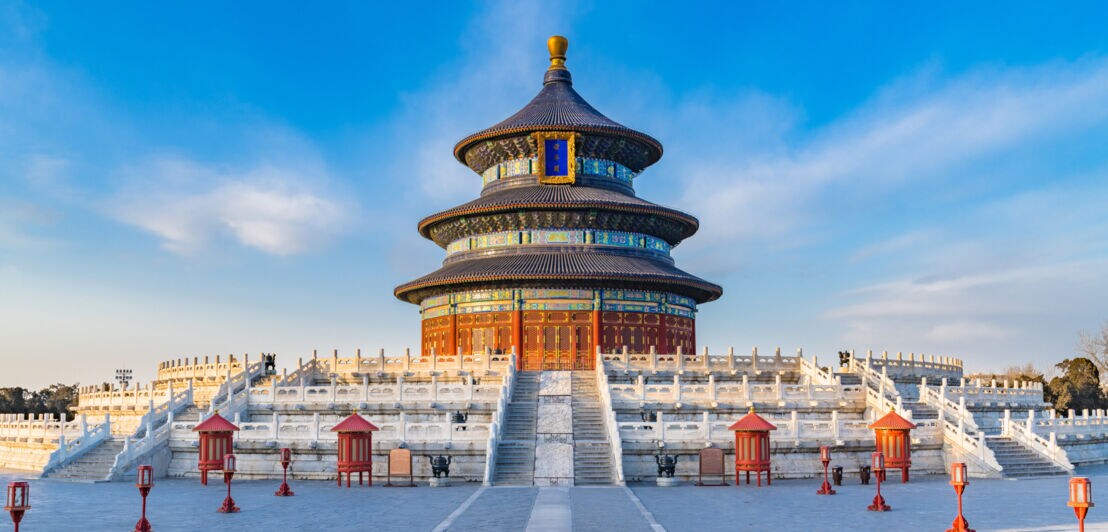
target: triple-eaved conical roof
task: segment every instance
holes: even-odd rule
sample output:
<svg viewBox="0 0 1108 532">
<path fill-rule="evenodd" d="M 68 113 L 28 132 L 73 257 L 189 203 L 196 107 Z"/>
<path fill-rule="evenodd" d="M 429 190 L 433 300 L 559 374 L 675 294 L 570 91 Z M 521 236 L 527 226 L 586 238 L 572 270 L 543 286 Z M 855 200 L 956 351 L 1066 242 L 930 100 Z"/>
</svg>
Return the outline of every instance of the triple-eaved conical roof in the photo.
<svg viewBox="0 0 1108 532">
<path fill-rule="evenodd" d="M 676 268 L 668 250 L 696 232 L 699 223 L 694 216 L 635 197 L 632 181 L 634 176 L 660 159 L 663 146 L 650 136 L 627 127 L 601 114 L 574 90 L 571 75 L 564 65 L 567 42 L 560 36 L 548 40 L 552 64 L 545 73 L 542 89 L 528 104 L 507 119 L 462 139 L 455 147 L 454 156 L 486 180 L 479 198 L 424 218 L 418 225 L 419 232 L 449 251 L 440 269 L 395 288 L 394 296 L 414 304 L 434 295 L 500 287 L 555 287 L 649 290 L 681 295 L 701 303 L 717 299 L 723 293 L 721 287 Z M 539 180 L 539 136 L 546 135 L 571 135 L 572 154 L 581 168 L 569 183 L 548 184 Z M 552 231 L 581 236 L 577 245 L 555 245 L 548 241 L 532 242 L 532 234 Z M 623 246 L 600 240 L 618 234 Z M 512 244 L 489 247 L 490 239 L 498 239 Z M 646 247 L 649 240 L 663 251 L 655 252 Z"/>
<path fill-rule="evenodd" d="M 465 155 L 467 149 L 483 140 L 526 132 L 554 130 L 570 130 L 628 138 L 642 143 L 646 149 L 646 153 L 640 163 L 641 167 L 632 167 L 636 172 L 658 161 L 662 155 L 662 146 L 656 139 L 611 120 L 594 108 L 574 90 L 569 72 L 565 70 L 552 70 L 547 72 L 542 90 L 524 107 L 508 118 L 490 127 L 467 136 L 457 143 L 454 150 L 455 158 L 468 165 Z"/>
</svg>

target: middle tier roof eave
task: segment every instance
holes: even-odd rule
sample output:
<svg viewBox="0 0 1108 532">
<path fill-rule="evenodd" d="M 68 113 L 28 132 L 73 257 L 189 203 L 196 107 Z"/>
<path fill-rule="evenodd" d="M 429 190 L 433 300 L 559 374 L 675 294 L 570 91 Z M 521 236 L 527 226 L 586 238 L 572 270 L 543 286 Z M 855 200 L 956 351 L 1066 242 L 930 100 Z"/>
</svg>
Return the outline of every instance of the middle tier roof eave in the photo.
<svg viewBox="0 0 1108 532">
<path fill-rule="evenodd" d="M 435 225 L 457 217 L 511 212 L 521 210 L 586 210 L 593 209 L 645 214 L 658 216 L 676 221 L 684 225 L 686 229 L 680 239 L 669 242 L 674 245 L 694 234 L 699 226 L 699 221 L 689 214 L 628 195 L 601 188 L 564 185 L 536 185 L 524 187 L 515 187 L 483 196 L 471 201 L 426 217 L 417 224 L 420 235 L 432 240 L 431 231 Z M 436 242 L 442 247 L 446 243 Z"/>
<path fill-rule="evenodd" d="M 613 282 L 629 282 L 669 291 L 690 297 L 700 303 L 714 301 L 722 295 L 722 287 L 681 270 L 672 264 L 646 258 L 608 253 L 537 253 L 474 259 L 448 264 L 431 273 L 397 287 L 394 291 L 395 298 L 418 304 L 420 292 L 428 289 L 461 290 L 468 286 L 493 282 L 548 282 L 555 285 L 560 281 L 580 283 L 594 281 L 598 283 Z"/>
</svg>

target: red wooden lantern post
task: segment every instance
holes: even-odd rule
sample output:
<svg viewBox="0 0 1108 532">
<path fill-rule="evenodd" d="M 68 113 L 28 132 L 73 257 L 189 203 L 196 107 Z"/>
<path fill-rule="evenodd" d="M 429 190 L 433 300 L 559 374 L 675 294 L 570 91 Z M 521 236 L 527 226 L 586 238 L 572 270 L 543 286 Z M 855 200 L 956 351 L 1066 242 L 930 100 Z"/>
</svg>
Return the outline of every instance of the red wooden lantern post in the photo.
<svg viewBox="0 0 1108 532">
<path fill-rule="evenodd" d="M 831 460 L 830 455 L 830 450 L 829 446 L 820 446 L 820 459 L 822 463 L 824 472 L 824 479 L 820 489 L 817 492 L 817 494 L 824 495 L 834 495 L 836 492 L 828 481 L 828 467 Z"/>
<path fill-rule="evenodd" d="M 15 532 L 19 531 L 21 521 L 26 511 L 30 509 L 29 498 L 29 486 L 27 482 L 18 481 L 8 483 L 6 502 L 4 509 L 9 512 L 14 525 Z"/>
<path fill-rule="evenodd" d="M 882 452 L 877 451 L 872 454 L 872 470 L 874 471 L 876 479 L 876 495 L 871 504 L 866 508 L 871 511 L 887 511 L 891 509 L 886 503 L 882 495 L 880 489 L 884 471 L 886 466 L 885 458 Z"/>
<path fill-rule="evenodd" d="M 338 485 L 341 486 L 343 473 L 347 474 L 347 487 L 350 487 L 352 474 L 357 471 L 359 478 L 359 485 L 363 484 L 363 473 L 369 472 L 369 480 L 368 485 L 372 487 L 372 432 L 379 429 L 356 412 L 350 416 L 334 426 L 331 430 L 338 433 L 337 461 L 338 477 Z"/>
<path fill-rule="evenodd" d="M 199 432 L 199 447 L 198 468 L 201 474 L 201 481 L 203 485 L 207 484 L 207 471 L 220 470 L 223 466 L 224 456 L 233 451 L 233 432 L 240 429 L 217 413 L 197 425 L 193 430 Z"/>
<path fill-rule="evenodd" d="M 755 472 L 757 479 L 757 486 L 761 486 L 761 474 L 765 471 L 767 478 L 767 485 L 771 485 L 771 476 L 770 471 L 771 463 L 769 431 L 776 430 L 776 427 L 755 413 L 752 407 L 749 413 L 727 429 L 735 432 L 735 480 L 737 487 L 740 482 L 740 471 L 746 471 L 746 483 L 750 484 L 750 473 Z"/>
<path fill-rule="evenodd" d="M 280 496 L 293 496 L 294 494 L 287 483 L 287 470 L 291 462 L 291 448 L 282 448 L 280 451 L 280 462 L 283 468 L 283 481 L 275 495 Z"/>
<path fill-rule="evenodd" d="M 139 490 L 142 497 L 142 504 L 141 519 L 135 524 L 134 532 L 150 532 L 152 529 L 150 522 L 146 519 L 146 507 L 147 497 L 154 484 L 153 479 L 153 468 L 149 465 L 138 465 L 136 486 Z"/>
<path fill-rule="evenodd" d="M 1079 522 L 1079 532 L 1084 532 L 1084 521 L 1089 508 L 1093 507 L 1091 482 L 1085 477 L 1072 477 L 1069 484 L 1070 490 L 1070 497 L 1067 505 L 1073 508 Z"/>
<path fill-rule="evenodd" d="M 235 454 L 226 454 L 224 458 L 222 468 L 225 482 L 227 486 L 227 496 L 218 511 L 222 513 L 232 513 L 240 511 L 231 496 L 231 484 L 232 478 L 237 469 L 236 464 L 237 460 Z"/>
<path fill-rule="evenodd" d="M 962 496 L 965 488 L 969 483 L 967 473 L 967 467 L 965 463 L 953 463 L 951 469 L 951 484 L 954 488 L 957 494 L 958 500 L 958 514 L 952 524 L 952 527 L 946 532 L 976 532 L 968 527 L 968 523 L 963 514 L 963 505 Z"/>
<path fill-rule="evenodd" d="M 911 443 L 910 430 L 916 428 L 915 425 L 894 412 L 890 412 L 872 424 L 868 428 L 875 430 L 876 444 L 876 450 L 884 454 L 885 468 L 901 470 L 902 482 L 908 483 L 909 479 L 909 469 L 911 465 L 910 448 Z"/>
</svg>

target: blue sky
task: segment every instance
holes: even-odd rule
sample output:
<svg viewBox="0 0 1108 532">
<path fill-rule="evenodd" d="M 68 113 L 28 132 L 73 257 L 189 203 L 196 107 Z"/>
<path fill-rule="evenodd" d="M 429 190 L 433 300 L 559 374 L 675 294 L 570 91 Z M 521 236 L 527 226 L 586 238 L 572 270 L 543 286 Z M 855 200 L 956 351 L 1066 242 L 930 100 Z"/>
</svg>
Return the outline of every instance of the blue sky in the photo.
<svg viewBox="0 0 1108 532">
<path fill-rule="evenodd" d="M 1108 321 L 1108 56 L 1104 5 L 1022 3 L 905 7 L 887 3 L 807 4 L 588 2 L 446 2 L 408 6 L 328 3 L 324 8 L 256 3 L 116 4 L 0 2 L 0 386 L 107 380 L 122 365 L 148 380 L 157 361 L 178 356 L 274 351 L 286 359 L 330 348 L 396 351 L 418 343 L 418 309 L 391 297 L 393 286 L 437 268 L 444 252 L 414 231 L 419 218 L 477 196 L 481 180 L 451 158 L 452 143 L 513 113 L 540 89 L 547 35 L 566 34 L 575 86 L 602 113 L 661 139 L 667 155 L 635 182 L 639 195 L 698 215 L 702 231 L 674 250 L 679 266 L 724 286 L 724 298 L 700 308 L 697 338 L 712 349 L 762 347 L 831 355 L 843 347 L 959 356 L 975 371 L 1033 362 L 1042 368 L 1073 354 L 1078 332 Z"/>
</svg>

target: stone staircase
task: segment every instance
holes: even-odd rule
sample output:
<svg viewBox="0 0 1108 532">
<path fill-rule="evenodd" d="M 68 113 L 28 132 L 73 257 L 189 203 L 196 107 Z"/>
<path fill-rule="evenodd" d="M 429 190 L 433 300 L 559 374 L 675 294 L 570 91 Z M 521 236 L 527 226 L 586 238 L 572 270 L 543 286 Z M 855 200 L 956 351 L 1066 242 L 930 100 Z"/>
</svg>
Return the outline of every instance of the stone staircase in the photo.
<svg viewBox="0 0 1108 532">
<path fill-rule="evenodd" d="M 938 419 L 939 415 L 938 411 L 932 406 L 919 402 L 918 399 L 911 399 L 904 397 L 902 400 L 902 406 L 906 409 L 911 411 L 913 420 L 931 420 Z"/>
<path fill-rule="evenodd" d="M 534 482 L 535 445 L 539 382 L 539 372 L 522 372 L 517 375 L 503 430 L 502 438 L 498 444 L 494 472 L 494 485 L 514 485 L 531 486 Z"/>
<path fill-rule="evenodd" d="M 49 473 L 45 477 L 55 479 L 82 480 L 106 480 L 118 454 L 123 450 L 124 444 L 123 439 L 112 438 L 104 441 L 75 460 Z"/>
<path fill-rule="evenodd" d="M 987 435 L 986 444 L 993 452 L 997 461 L 1003 468 L 1002 475 L 1006 478 L 1033 477 L 1063 475 L 1069 474 L 1066 470 L 1056 465 L 1051 461 L 1007 436 L 995 435 Z"/>
<path fill-rule="evenodd" d="M 600 405 L 595 373 L 591 371 L 575 371 L 572 375 L 572 415 L 574 450 L 574 484 L 578 486 L 597 485 L 614 485 L 612 466 L 611 451 L 604 425 L 602 410 Z"/>
</svg>

